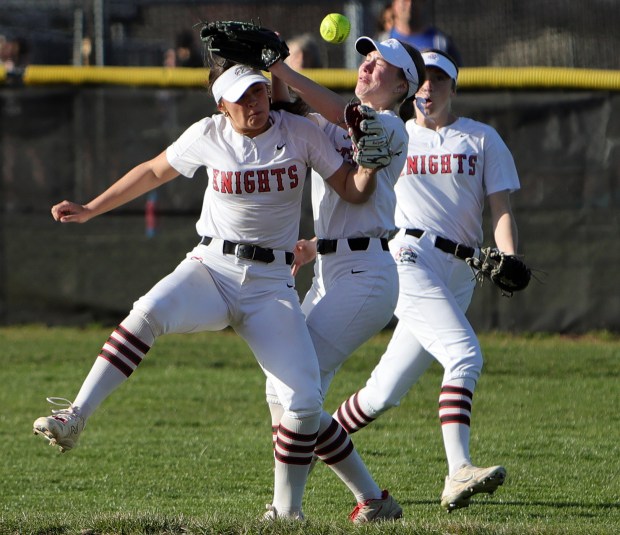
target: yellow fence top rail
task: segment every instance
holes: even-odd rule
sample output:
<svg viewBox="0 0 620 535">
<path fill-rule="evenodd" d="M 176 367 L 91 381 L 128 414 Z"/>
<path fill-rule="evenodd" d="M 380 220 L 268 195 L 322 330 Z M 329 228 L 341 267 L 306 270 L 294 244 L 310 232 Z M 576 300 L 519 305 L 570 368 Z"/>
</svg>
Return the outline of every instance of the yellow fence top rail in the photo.
<svg viewBox="0 0 620 535">
<path fill-rule="evenodd" d="M 12 79 L 19 79 L 20 83 L 30 86 L 63 84 L 174 87 L 191 87 L 202 88 L 206 87 L 209 69 L 195 68 L 134 67 L 107 66 L 103 67 L 87 66 L 83 67 L 43 65 L 29 65 L 19 74 L 9 73 L 0 65 L 0 84 L 5 84 Z M 459 75 L 459 88 L 464 89 L 568 89 L 620 91 L 620 70 L 605 70 L 540 67 L 519 67 L 505 68 L 483 67 L 462 68 Z M 346 91 L 354 91 L 358 71 L 346 69 L 309 69 L 302 72 L 318 83 L 335 90 Z"/>
</svg>

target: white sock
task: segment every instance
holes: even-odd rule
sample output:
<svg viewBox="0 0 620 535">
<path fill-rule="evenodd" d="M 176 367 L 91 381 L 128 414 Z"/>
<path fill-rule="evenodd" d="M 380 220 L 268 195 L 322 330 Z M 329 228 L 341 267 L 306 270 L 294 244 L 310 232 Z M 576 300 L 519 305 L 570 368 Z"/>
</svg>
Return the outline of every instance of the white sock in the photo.
<svg viewBox="0 0 620 535">
<path fill-rule="evenodd" d="M 448 464 L 449 476 L 453 475 L 463 464 L 471 464 L 469 448 L 470 438 L 470 422 L 473 393 L 476 383 L 473 379 L 457 379 L 443 384 L 439 398 L 439 414 L 442 427 L 442 433 Z"/>
<path fill-rule="evenodd" d="M 268 402 L 268 404 L 271 416 L 272 430 L 272 440 L 273 448 L 275 449 L 278 428 L 282 417 L 284 413 L 284 409 L 282 405 L 278 403 L 274 403 Z"/>
<path fill-rule="evenodd" d="M 319 458 L 328 465 L 345 484 L 354 495 L 358 503 L 371 499 L 381 499 L 382 492 L 370 474 L 366 466 L 359 455 L 347 433 L 333 417 L 324 411 L 321 416 L 321 423 L 315 451 Z"/>
<path fill-rule="evenodd" d="M 318 431 L 320 415 L 313 416 L 300 419 L 294 418 L 285 412 L 281 419 L 277 434 L 277 443 L 274 451 L 275 467 L 273 504 L 279 516 L 286 517 L 292 517 L 302 512 L 302 501 Z"/>
<path fill-rule="evenodd" d="M 151 328 L 141 315 L 132 312 L 111 335 L 103 346 L 101 352 L 93 365 L 73 403 L 83 418 L 87 419 L 112 392 L 125 381 L 137 367 L 155 341 Z"/>
</svg>

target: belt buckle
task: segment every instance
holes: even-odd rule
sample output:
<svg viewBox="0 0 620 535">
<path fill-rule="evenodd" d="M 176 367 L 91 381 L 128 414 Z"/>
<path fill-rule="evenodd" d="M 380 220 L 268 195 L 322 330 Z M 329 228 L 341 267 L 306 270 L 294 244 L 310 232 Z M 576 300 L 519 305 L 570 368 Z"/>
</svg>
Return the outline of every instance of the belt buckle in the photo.
<svg viewBox="0 0 620 535">
<path fill-rule="evenodd" d="M 455 252 L 454 250 L 454 255 L 458 258 L 464 259 L 468 257 L 468 256 L 464 250 L 463 251 L 463 255 L 459 254 L 461 248 L 464 249 L 469 248 L 468 246 L 464 246 L 464 245 L 460 243 L 456 243 Z"/>
<path fill-rule="evenodd" d="M 253 246 L 245 244 L 236 244 L 235 249 L 235 256 L 238 258 L 250 260 L 254 260 L 256 252 L 256 248 Z"/>
<path fill-rule="evenodd" d="M 271 263 L 275 260 L 275 256 L 272 250 L 268 249 L 264 249 L 258 246 L 246 244 L 238 244 L 235 248 L 235 255 L 239 258 L 255 261 L 254 260 L 266 263 Z"/>
</svg>

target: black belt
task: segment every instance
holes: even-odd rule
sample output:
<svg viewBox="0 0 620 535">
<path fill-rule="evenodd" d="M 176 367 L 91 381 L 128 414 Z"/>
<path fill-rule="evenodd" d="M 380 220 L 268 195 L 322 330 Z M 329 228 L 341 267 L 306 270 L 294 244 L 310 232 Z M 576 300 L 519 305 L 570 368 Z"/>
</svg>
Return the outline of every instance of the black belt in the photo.
<svg viewBox="0 0 620 535">
<path fill-rule="evenodd" d="M 460 259 L 465 260 L 474 256 L 475 252 L 475 249 L 469 246 L 455 242 L 449 239 L 439 236 L 435 240 L 435 247 L 445 252 L 453 255 Z M 405 234 L 420 238 L 424 233 L 424 231 L 420 229 L 405 229 Z"/>
<path fill-rule="evenodd" d="M 332 240 L 324 239 L 319 239 L 317 242 L 317 252 L 320 254 L 327 254 L 337 252 L 338 240 L 336 239 Z M 364 251 L 368 249 L 371 238 L 365 237 L 360 238 L 351 238 L 347 239 L 348 244 L 351 251 Z M 380 238 L 383 251 L 389 251 L 388 242 L 387 238 Z"/>
<path fill-rule="evenodd" d="M 260 247 L 255 245 L 234 243 L 227 240 L 223 240 L 223 246 L 222 250 L 223 254 L 232 254 L 243 259 L 260 261 L 266 263 L 271 263 L 276 259 L 272 249 Z M 285 252 L 285 258 L 286 264 L 291 265 L 294 260 L 294 254 L 290 252 Z M 201 240 L 200 245 L 209 245 L 213 238 L 204 236 Z"/>
</svg>

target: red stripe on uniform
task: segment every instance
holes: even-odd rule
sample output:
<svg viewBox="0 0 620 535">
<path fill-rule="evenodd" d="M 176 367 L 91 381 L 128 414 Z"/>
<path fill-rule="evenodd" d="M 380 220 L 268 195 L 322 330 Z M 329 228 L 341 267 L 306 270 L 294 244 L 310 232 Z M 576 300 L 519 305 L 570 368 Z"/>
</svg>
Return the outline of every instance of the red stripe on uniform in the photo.
<svg viewBox="0 0 620 535">
<path fill-rule="evenodd" d="M 134 364 L 137 366 L 141 363 L 142 359 L 139 355 L 134 352 L 127 346 L 112 337 L 110 337 L 106 343 L 113 347 L 120 353 Z"/>
<path fill-rule="evenodd" d="M 447 399 L 449 400 L 439 401 L 439 409 L 453 408 L 457 408 L 466 410 L 471 411 L 472 406 L 470 401 L 464 400 L 453 400 Z"/>
<path fill-rule="evenodd" d="M 294 432 L 284 427 L 280 424 L 278 431 L 278 433 L 289 439 L 294 440 L 300 442 L 310 442 L 315 443 L 318 435 L 318 431 L 310 435 L 306 435 Z"/>
<path fill-rule="evenodd" d="M 102 349 L 102 350 L 98 356 L 106 360 L 111 364 L 121 371 L 122 373 L 128 377 L 133 373 L 133 369 L 124 362 L 118 357 L 107 351 Z"/>
<path fill-rule="evenodd" d="M 301 457 L 295 457 L 283 455 L 276 450 L 274 454 L 275 459 L 281 462 L 286 464 L 305 465 L 310 465 L 313 456 Z"/>
<path fill-rule="evenodd" d="M 279 436 L 276 441 L 277 447 L 282 449 L 288 452 L 295 453 L 301 453 L 306 454 L 314 452 L 314 443 L 310 444 L 293 444 L 283 441 Z"/>
<path fill-rule="evenodd" d="M 150 348 L 147 344 L 142 341 L 121 325 L 119 325 L 116 330 L 120 334 L 129 342 L 140 351 L 144 354 L 148 352 Z"/>
<path fill-rule="evenodd" d="M 324 432 L 318 436 L 317 441 L 317 446 L 322 444 L 335 434 L 339 426 L 339 424 L 336 420 L 332 418 L 332 422 Z"/>
<path fill-rule="evenodd" d="M 473 398 L 473 393 L 465 388 L 447 385 L 441 387 L 441 394 L 457 394 L 468 397 L 471 399 Z"/>
<path fill-rule="evenodd" d="M 348 438 L 348 435 L 344 429 L 340 428 L 340 432 L 338 436 L 334 440 L 324 447 L 315 449 L 315 454 L 320 457 L 327 456 L 332 452 L 336 451 L 339 447 L 343 445 Z"/>
<path fill-rule="evenodd" d="M 350 455 L 354 448 L 353 443 L 349 440 L 347 446 L 340 452 L 336 455 L 325 459 L 320 459 L 328 465 L 332 465 L 337 463 L 343 460 Z"/>
<path fill-rule="evenodd" d="M 452 414 L 448 415 L 445 415 L 440 418 L 441 425 L 452 424 L 460 424 L 470 426 L 470 419 L 467 415 L 459 414 Z"/>
</svg>

